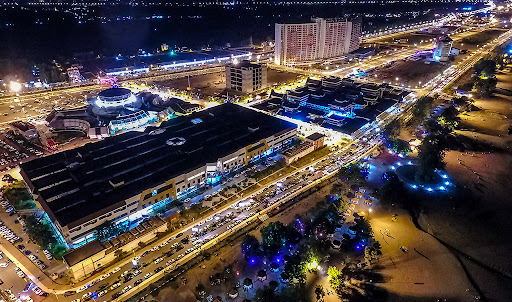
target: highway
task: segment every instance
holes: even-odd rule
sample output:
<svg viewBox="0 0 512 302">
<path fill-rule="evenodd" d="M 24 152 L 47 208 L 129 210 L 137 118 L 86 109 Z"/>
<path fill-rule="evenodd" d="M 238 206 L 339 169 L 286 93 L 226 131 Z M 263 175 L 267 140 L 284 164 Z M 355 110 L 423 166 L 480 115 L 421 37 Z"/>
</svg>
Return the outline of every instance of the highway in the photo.
<svg viewBox="0 0 512 302">
<path fill-rule="evenodd" d="M 102 85 L 88 85 L 51 91 L 47 91 L 0 98 L 0 125 L 4 125 L 13 121 L 20 120 L 28 120 L 42 118 L 48 115 L 53 109 L 70 109 L 82 107 L 87 104 L 87 98 L 93 97 L 106 87 Z M 155 75 L 141 78 L 136 78 L 119 81 L 122 84 L 127 83 L 150 84 L 155 81 L 160 81 L 204 74 L 218 73 L 224 70 L 224 67 L 208 67 L 210 68 L 199 69 Z"/>
<path fill-rule="evenodd" d="M 259 191 L 255 193 L 249 198 L 241 198 L 228 205 L 206 218 L 184 228 L 179 231 L 181 236 L 177 237 L 177 232 L 133 254 L 141 264 L 140 273 L 132 268 L 132 256 L 118 264 L 119 268 L 113 267 L 103 271 L 103 275 L 97 275 L 84 285 L 66 286 L 57 286 L 53 289 L 46 288 L 35 276 L 28 274 L 43 289 L 50 293 L 58 293 L 60 301 L 71 301 L 76 299 L 87 300 L 89 291 L 92 297 L 102 293 L 99 299 L 110 300 L 114 297 L 121 301 L 162 276 L 168 270 L 176 268 L 197 255 L 201 250 L 210 247 L 229 235 L 238 228 L 263 215 L 277 205 L 288 201 L 289 199 L 335 173 L 338 167 L 358 160 L 365 156 L 379 144 L 380 140 L 375 126 L 367 129 L 365 139 L 362 134 L 359 144 L 351 145 L 330 156 L 326 156 L 312 163 L 307 167 L 313 167 L 315 172 L 304 169 L 291 175 L 285 175 L 264 187 L 260 187 Z M 200 228 L 208 230 L 199 236 L 194 236 L 193 228 Z M 62 294 L 69 290 L 75 290 L 80 292 L 66 298 Z M 236 209 L 235 207 L 240 202 L 248 204 L 244 207 Z M 192 237 L 187 244 L 180 241 L 188 236 Z M 154 272 L 159 266 L 165 269 L 155 274 Z M 54 300 L 56 296 L 50 296 L 44 300 Z M 124 278 L 130 272 L 136 276 Z M 276 186 L 277 182 L 281 184 L 278 189 Z M 120 280 L 119 288 L 115 284 Z M 335 160 L 329 160 L 329 158 L 339 158 Z M 158 250 L 153 246 L 160 246 Z M 121 292 L 122 296 L 117 297 Z"/>
<path fill-rule="evenodd" d="M 85 284 L 81 283 L 73 286 L 57 285 L 50 289 L 41 284 L 35 274 L 28 274 L 33 280 L 50 293 L 56 292 L 60 297 L 51 295 L 44 300 L 60 301 L 87 300 L 91 296 L 102 295 L 96 299 L 102 301 L 116 300 L 121 301 L 126 299 L 159 278 L 165 273 L 182 265 L 206 248 L 216 244 L 236 230 L 281 204 L 288 201 L 301 192 L 334 174 L 338 167 L 357 161 L 369 154 L 380 142 L 379 129 L 398 116 L 409 114 L 414 102 L 400 104 L 398 109 L 385 115 L 380 122 L 374 124 L 359 135 L 352 144 L 309 165 L 315 172 L 305 169 L 298 172 L 294 171 L 293 175 L 286 175 L 266 186 L 261 188 L 249 198 L 240 198 L 211 215 L 170 235 L 143 249 L 119 263 L 119 267 L 111 267 L 102 271 L 103 275 L 97 275 Z M 425 91 L 429 94 L 438 92 L 451 84 L 478 61 L 496 47 L 512 38 L 512 30 L 509 30 L 496 39 L 483 46 L 480 50 L 469 55 L 460 63 L 449 68 L 440 76 L 427 84 Z M 93 93 L 95 88 L 78 87 L 56 92 L 72 96 L 76 94 L 76 100 L 69 103 L 61 103 L 64 99 L 50 92 L 50 99 L 41 103 L 48 105 L 56 102 L 57 106 L 78 106 L 84 103 L 82 93 Z M 363 69 L 384 64 L 390 57 L 376 57 L 359 65 Z M 33 102 L 42 98 L 47 99 L 42 95 L 28 95 L 19 97 L 20 107 L 24 102 L 26 107 Z M 393 54 L 393 58 L 409 56 L 419 50 L 409 48 Z M 15 99 L 6 98 L 0 104 L 0 111 L 5 109 Z M 132 267 L 132 258 L 137 257 L 141 267 L 137 270 Z M 65 297 L 61 294 L 69 290 L 81 291 L 71 296 Z M 343 75 L 347 70 L 337 70 L 335 75 Z M 201 231 L 194 228 L 206 230 L 200 235 L 194 235 Z M 160 272 L 154 273 L 159 266 L 163 268 Z M 32 111 L 28 110 L 25 115 L 33 115 Z M 190 237 L 188 242 L 181 242 L 186 237 Z M 246 203 L 246 206 L 237 206 L 241 203 Z M 12 112 L 14 117 L 20 112 Z M 182 73 L 173 76 L 186 76 Z M 38 105 L 37 109 L 45 108 Z"/>
</svg>

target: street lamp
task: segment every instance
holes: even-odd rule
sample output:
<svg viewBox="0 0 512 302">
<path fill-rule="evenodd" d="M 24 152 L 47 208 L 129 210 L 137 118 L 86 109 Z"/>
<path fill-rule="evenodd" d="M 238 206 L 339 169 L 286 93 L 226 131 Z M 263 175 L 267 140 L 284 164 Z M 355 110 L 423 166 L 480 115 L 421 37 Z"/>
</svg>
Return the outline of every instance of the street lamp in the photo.
<svg viewBox="0 0 512 302">
<path fill-rule="evenodd" d="M 11 91 L 16 92 L 14 93 L 18 93 L 22 88 L 22 85 L 18 82 L 14 81 L 11 81 L 10 83 L 10 87 Z"/>
<path fill-rule="evenodd" d="M 313 261 L 312 262 L 307 264 L 308 269 L 313 270 L 318 268 L 318 262 L 315 260 Z"/>
</svg>

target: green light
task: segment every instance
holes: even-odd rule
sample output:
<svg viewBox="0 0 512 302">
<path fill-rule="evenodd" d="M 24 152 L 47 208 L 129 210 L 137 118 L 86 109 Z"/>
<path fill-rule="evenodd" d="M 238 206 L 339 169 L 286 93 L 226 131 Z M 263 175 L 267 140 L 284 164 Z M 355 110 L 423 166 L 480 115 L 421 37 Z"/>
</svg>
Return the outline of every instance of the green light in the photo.
<svg viewBox="0 0 512 302">
<path fill-rule="evenodd" d="M 172 56 L 176 54 L 175 53 L 174 51 L 170 51 L 170 55 Z"/>
</svg>

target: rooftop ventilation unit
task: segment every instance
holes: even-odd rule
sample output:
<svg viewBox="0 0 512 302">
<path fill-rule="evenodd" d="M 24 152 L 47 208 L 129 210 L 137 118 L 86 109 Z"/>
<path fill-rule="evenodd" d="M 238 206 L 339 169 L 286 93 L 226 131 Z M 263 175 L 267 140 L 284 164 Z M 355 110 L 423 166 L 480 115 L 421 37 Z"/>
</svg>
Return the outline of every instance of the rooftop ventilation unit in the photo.
<svg viewBox="0 0 512 302">
<path fill-rule="evenodd" d="M 164 128 L 160 128 L 155 130 L 154 130 L 150 132 L 149 131 L 149 135 L 158 135 L 163 133 L 167 130 Z"/>
<path fill-rule="evenodd" d="M 174 137 L 172 138 L 167 140 L 166 143 L 167 145 L 174 146 L 178 146 L 183 145 L 186 141 L 187 140 L 181 137 Z"/>
<path fill-rule="evenodd" d="M 120 187 L 120 186 L 124 185 L 124 181 L 122 181 L 117 183 L 113 183 L 113 182 L 109 180 L 109 184 L 114 188 Z"/>
</svg>

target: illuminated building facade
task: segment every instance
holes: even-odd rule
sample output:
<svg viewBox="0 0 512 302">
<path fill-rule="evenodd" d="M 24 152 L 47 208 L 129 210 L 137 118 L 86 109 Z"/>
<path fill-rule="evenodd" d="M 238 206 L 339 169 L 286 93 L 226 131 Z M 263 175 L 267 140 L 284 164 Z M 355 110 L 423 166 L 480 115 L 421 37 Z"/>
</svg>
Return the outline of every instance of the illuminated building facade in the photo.
<svg viewBox="0 0 512 302">
<path fill-rule="evenodd" d="M 229 89 L 246 93 L 248 93 L 259 90 L 267 86 L 267 67 L 262 64 L 254 64 L 247 60 L 245 60 L 240 63 L 236 64 L 235 63 L 226 65 L 226 88 Z"/>
<path fill-rule="evenodd" d="M 341 139 L 353 139 L 359 136 L 362 130 L 374 121 L 378 121 L 380 116 L 384 117 L 396 109 L 395 105 L 404 102 L 408 102 L 415 98 L 415 94 L 405 90 L 395 88 L 389 85 L 357 82 L 349 78 L 328 77 L 320 80 L 307 79 L 305 86 L 294 89 L 283 94 L 276 93 L 272 91 L 268 99 L 252 106 L 257 109 L 267 112 L 273 115 L 278 115 L 299 125 L 298 131 L 302 136 L 307 136 L 315 132 L 325 135 L 324 143 L 328 145 L 336 143 Z"/>
<path fill-rule="evenodd" d="M 79 65 L 73 65 L 67 69 L 67 73 L 69 78 L 72 83 L 78 83 L 86 80 L 85 79 L 82 75 L 81 76 L 80 69 L 83 67 Z"/>
<path fill-rule="evenodd" d="M 109 135 L 113 135 L 133 130 L 142 130 L 146 127 L 155 122 L 167 119 L 175 114 L 187 114 L 200 109 L 199 105 L 189 103 L 175 97 L 163 99 L 158 95 L 147 92 L 141 92 L 136 95 L 129 89 L 125 88 L 110 88 L 102 91 L 94 98 L 88 99 L 89 105 L 79 108 L 54 111 L 47 116 L 46 120 L 50 128 L 57 131 L 62 130 L 80 131 L 92 138 L 101 138 Z"/>
<path fill-rule="evenodd" d="M 440 37 L 436 42 L 434 50 L 433 57 L 435 61 L 445 62 L 449 60 L 449 57 L 451 53 L 453 41 L 450 37 L 445 35 L 445 36 Z"/>
<path fill-rule="evenodd" d="M 100 92 L 96 98 L 92 103 L 92 113 L 96 116 L 100 123 L 100 125 L 107 126 L 110 133 L 112 135 L 122 131 L 128 131 L 142 128 L 157 120 L 157 116 L 154 112 L 150 112 L 143 102 L 143 98 L 135 96 L 130 89 L 124 88 L 110 88 Z"/>
<path fill-rule="evenodd" d="M 135 226 L 137 222 L 153 215 L 158 208 L 195 190 L 199 187 L 218 181 L 222 175 L 236 168 L 241 167 L 256 159 L 278 150 L 296 136 L 297 125 L 244 107 L 228 103 L 163 122 L 159 128 L 148 127 L 145 132 L 130 132 L 107 138 L 101 141 L 34 160 L 21 165 L 21 174 L 40 208 L 46 212 L 61 234 L 70 245 L 76 247 L 94 239 L 95 228 L 109 220 L 127 227 Z"/>
<path fill-rule="evenodd" d="M 361 34 L 361 22 L 358 20 L 334 19 L 315 18 L 312 23 L 288 24 L 275 24 L 275 63 L 279 65 L 289 65 L 295 62 L 311 61 L 319 59 L 338 57 L 359 49 Z"/>
</svg>

